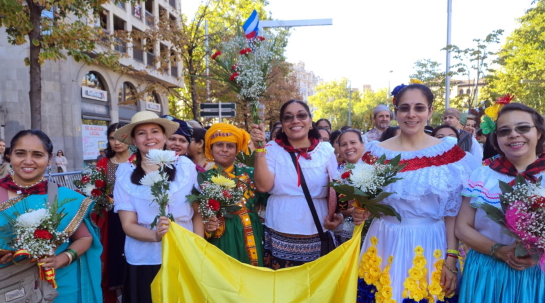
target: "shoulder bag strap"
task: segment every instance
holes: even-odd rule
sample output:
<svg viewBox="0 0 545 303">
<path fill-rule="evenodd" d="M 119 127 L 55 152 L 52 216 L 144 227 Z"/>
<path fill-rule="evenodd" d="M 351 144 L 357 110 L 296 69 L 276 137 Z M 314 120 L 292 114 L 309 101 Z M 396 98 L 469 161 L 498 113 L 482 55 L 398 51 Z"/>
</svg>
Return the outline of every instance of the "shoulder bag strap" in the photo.
<svg viewBox="0 0 545 303">
<path fill-rule="evenodd" d="M 325 234 L 321 225 L 315 208 L 309 191 L 302 171 L 301 169 L 300 176 L 301 188 L 302 188 L 309 207 L 312 214 L 313 219 L 319 234 L 319 236 L 321 240 L 325 240 L 326 239 Z M 290 155 L 294 164 L 296 171 L 298 166 L 297 164 L 297 160 L 294 153 L 290 151 Z"/>
<path fill-rule="evenodd" d="M 48 198 L 48 206 L 50 206 L 54 203 L 58 195 L 58 185 L 54 182 L 50 180 L 48 180 L 48 192 L 47 190 Z"/>
</svg>

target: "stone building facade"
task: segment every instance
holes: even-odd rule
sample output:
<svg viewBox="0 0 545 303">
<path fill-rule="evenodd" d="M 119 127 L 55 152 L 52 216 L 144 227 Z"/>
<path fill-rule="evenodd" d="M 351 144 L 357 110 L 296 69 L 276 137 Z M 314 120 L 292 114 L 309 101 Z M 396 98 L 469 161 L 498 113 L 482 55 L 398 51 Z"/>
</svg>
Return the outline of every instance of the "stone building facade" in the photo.
<svg viewBox="0 0 545 303">
<path fill-rule="evenodd" d="M 309 97 L 315 94 L 315 89 L 318 84 L 323 80 L 314 74 L 314 72 L 305 70 L 305 63 L 301 61 L 297 63 L 292 65 L 292 73 L 295 75 L 299 89 L 300 94 L 304 102 L 308 103 L 308 97 Z"/>
<path fill-rule="evenodd" d="M 83 150 L 82 125 L 108 125 L 118 122 L 130 122 L 131 117 L 138 111 L 149 110 L 162 114 L 168 114 L 168 96 L 160 91 L 146 94 L 133 105 L 118 105 L 147 86 L 146 81 L 159 82 L 167 87 L 183 87 L 182 62 L 173 62 L 161 73 L 157 71 L 158 65 L 154 60 L 155 56 L 169 50 L 170 44 L 159 40 L 147 53 L 127 45 L 115 47 L 117 51 L 125 53 L 127 57 L 120 60 L 123 65 L 132 67 L 137 70 L 146 70 L 149 74 L 141 79 L 119 73 L 103 66 L 89 65 L 75 61 L 69 56 L 67 60 L 57 61 L 46 61 L 42 68 L 42 130 L 53 140 L 54 150 L 63 150 L 68 160 L 68 171 L 80 170 L 84 167 Z M 0 136 L 6 140 L 8 146 L 11 139 L 18 131 L 30 128 L 29 79 L 29 69 L 24 63 L 24 58 L 28 56 L 28 45 L 14 46 L 8 43 L 5 31 L 1 30 L 0 35 L 0 127 Z M 121 3 L 104 5 L 100 20 L 95 22 L 95 26 L 101 26 L 110 33 L 116 30 L 147 30 L 154 19 L 165 14 L 173 20 L 180 21 L 180 2 L 173 0 L 150 0 L 139 3 Z"/>
</svg>

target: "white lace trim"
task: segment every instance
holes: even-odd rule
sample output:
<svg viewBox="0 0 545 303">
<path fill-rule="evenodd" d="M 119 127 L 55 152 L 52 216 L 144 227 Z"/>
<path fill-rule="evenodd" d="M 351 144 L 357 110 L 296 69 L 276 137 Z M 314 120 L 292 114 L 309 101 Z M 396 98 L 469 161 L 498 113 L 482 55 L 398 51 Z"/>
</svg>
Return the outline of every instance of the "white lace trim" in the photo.
<svg viewBox="0 0 545 303">
<path fill-rule="evenodd" d="M 373 141 L 366 144 L 367 151 L 371 152 L 374 155 L 383 156 L 381 155 L 385 154 L 387 159 L 392 159 L 401 153 L 401 160 L 407 160 L 415 158 L 432 157 L 440 155 L 452 149 L 455 144 L 451 142 L 447 141 L 443 141 L 440 143 L 421 150 L 413 151 L 392 151 L 378 145 L 378 144 L 382 142 L 377 141 Z"/>
<path fill-rule="evenodd" d="M 454 216 L 458 213 L 461 203 L 461 197 L 460 193 L 467 181 L 472 171 L 471 163 L 474 162 L 470 155 L 466 155 L 464 158 L 454 163 L 438 166 L 427 167 L 416 170 L 397 173 L 399 177 L 403 179 L 387 186 L 384 191 L 396 193 L 391 196 L 391 199 L 397 199 L 417 201 L 422 197 L 432 195 L 436 196 L 440 204 L 439 211 L 440 216 Z M 391 151 L 382 147 L 378 146 L 374 142 L 369 144 L 369 150 L 374 156 L 379 157 L 385 154 L 388 160 L 401 153 L 403 161 L 415 158 L 430 157 L 440 155 L 449 150 L 455 145 L 445 142 L 419 151 L 407 152 L 401 152 Z"/>
</svg>

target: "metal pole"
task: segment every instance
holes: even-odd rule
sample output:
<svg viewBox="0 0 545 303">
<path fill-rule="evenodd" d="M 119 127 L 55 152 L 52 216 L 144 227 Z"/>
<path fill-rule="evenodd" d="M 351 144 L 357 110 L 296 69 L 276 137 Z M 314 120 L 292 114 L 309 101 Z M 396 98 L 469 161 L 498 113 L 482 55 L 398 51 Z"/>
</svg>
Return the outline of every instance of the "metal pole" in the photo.
<svg viewBox="0 0 545 303">
<path fill-rule="evenodd" d="M 219 103 L 219 109 L 218 107 L 219 111 L 219 121 L 221 124 L 222 120 L 222 110 L 221 106 L 222 104 L 220 100 Z"/>
<path fill-rule="evenodd" d="M 349 80 L 348 87 L 349 91 L 349 95 L 348 112 L 348 126 L 351 126 L 351 109 L 351 98 L 352 92 L 351 87 L 351 83 Z"/>
<path fill-rule="evenodd" d="M 449 77 L 450 71 L 450 50 L 451 49 L 447 48 L 446 59 L 446 87 L 445 104 L 445 108 L 449 108 L 450 98 L 450 75 Z M 452 13 L 452 0 L 447 0 L 447 46 L 448 48 L 451 44 L 451 33 Z"/>
<path fill-rule="evenodd" d="M 205 39 L 206 57 L 205 55 L 206 61 L 206 75 L 207 77 L 206 81 L 207 97 L 207 102 L 210 102 L 210 89 L 209 70 L 209 51 L 208 22 L 209 21 L 205 20 Z M 220 117 L 220 121 L 221 123 L 221 119 Z"/>
</svg>

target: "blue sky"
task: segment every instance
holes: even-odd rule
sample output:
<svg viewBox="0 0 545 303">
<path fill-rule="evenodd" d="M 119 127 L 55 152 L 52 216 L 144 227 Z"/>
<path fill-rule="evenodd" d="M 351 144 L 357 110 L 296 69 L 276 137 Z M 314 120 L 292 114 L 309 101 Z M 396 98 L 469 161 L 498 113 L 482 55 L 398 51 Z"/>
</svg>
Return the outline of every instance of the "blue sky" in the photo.
<svg viewBox="0 0 545 303">
<path fill-rule="evenodd" d="M 441 49 L 446 45 L 447 11 L 447 0 L 386 0 L 270 0 L 267 10 L 271 12 L 273 19 L 286 20 L 333 18 L 333 26 L 300 27 L 293 30 L 286 52 L 289 62 L 305 61 L 307 71 L 312 71 L 326 81 L 330 81 L 346 77 L 352 82 L 352 86 L 361 89 L 362 84 L 371 84 L 374 89 L 387 87 L 390 80 L 391 88 L 402 82 L 408 83 L 408 76 L 413 72 L 413 65 L 417 60 L 429 58 L 444 63 L 446 55 Z M 453 0 L 452 43 L 462 48 L 472 47 L 474 38 L 484 38 L 495 29 L 505 29 L 502 41 L 517 27 L 516 19 L 524 15 L 525 11 L 531 7 L 532 0 Z M 191 17 L 200 0 L 182 0 L 182 13 Z"/>
</svg>

